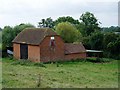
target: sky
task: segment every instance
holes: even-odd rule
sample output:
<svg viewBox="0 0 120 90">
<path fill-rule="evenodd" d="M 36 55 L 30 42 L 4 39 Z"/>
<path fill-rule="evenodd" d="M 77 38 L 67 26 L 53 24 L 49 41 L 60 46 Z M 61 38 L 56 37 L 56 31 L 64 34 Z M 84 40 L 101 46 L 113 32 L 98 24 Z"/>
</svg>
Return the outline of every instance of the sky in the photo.
<svg viewBox="0 0 120 90">
<path fill-rule="evenodd" d="M 70 16 L 74 18 L 75 19 L 79 19 L 82 14 L 88 11 L 94 14 L 97 19 L 103 24 L 99 25 L 102 27 L 117 26 L 118 26 L 118 2 L 119 0 L 83 0 L 0 0 L 0 27 L 3 28 L 8 25 L 14 27 L 12 26 L 18 25 L 21 23 L 30 23 L 36 26 L 38 25 L 38 23 L 41 19 L 50 17 L 54 20 L 55 20 L 59 17 L 66 16 Z"/>
</svg>

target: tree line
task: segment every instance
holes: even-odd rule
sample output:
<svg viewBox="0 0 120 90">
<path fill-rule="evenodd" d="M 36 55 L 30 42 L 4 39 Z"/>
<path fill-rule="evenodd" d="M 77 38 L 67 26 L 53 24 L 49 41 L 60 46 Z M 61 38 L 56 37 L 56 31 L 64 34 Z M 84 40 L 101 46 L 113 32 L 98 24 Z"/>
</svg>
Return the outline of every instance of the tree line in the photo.
<svg viewBox="0 0 120 90">
<path fill-rule="evenodd" d="M 112 27 L 100 27 L 101 22 L 99 22 L 95 15 L 89 12 L 86 12 L 82 14 L 79 19 L 74 19 L 74 18 L 70 16 L 66 16 L 60 17 L 55 20 L 54 20 L 50 17 L 49 17 L 45 19 L 41 19 L 38 23 L 38 28 L 50 28 L 55 31 L 55 32 L 61 36 L 64 41 L 64 42 L 71 43 L 78 43 L 82 42 L 86 49 L 100 50 L 104 51 L 104 56 L 107 57 L 113 58 L 120 59 L 120 47 L 119 49 L 120 43 L 120 34 L 116 34 L 115 32 L 120 32 L 120 28 L 118 26 L 116 27 L 110 26 Z M 22 24 L 14 26 L 15 27 L 6 26 L 3 28 L 2 32 L 2 45 L 3 45 L 2 49 L 6 49 L 6 47 L 8 47 L 12 46 L 12 41 L 20 32 L 26 28 L 35 28 L 35 26 L 31 24 L 26 24 L 22 23 Z"/>
</svg>

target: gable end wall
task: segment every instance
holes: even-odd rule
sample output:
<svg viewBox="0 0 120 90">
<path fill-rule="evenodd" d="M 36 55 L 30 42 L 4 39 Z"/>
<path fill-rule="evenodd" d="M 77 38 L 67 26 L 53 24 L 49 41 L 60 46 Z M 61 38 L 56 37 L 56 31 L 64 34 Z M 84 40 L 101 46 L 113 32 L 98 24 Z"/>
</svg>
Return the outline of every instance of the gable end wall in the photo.
<svg viewBox="0 0 120 90">
<path fill-rule="evenodd" d="M 60 60 L 64 60 L 64 43 L 60 36 L 54 36 L 55 38 L 55 46 L 54 50 L 51 49 L 50 44 L 50 36 L 46 36 L 48 37 L 45 37 L 41 43 L 40 52 L 41 52 L 40 55 L 40 61 L 43 62 L 56 61 Z"/>
</svg>

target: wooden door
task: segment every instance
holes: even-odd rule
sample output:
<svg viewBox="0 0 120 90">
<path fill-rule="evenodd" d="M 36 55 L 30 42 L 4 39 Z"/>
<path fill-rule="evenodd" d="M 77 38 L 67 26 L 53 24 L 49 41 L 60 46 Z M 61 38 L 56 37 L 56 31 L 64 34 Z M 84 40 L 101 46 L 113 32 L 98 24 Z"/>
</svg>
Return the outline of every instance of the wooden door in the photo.
<svg viewBox="0 0 120 90">
<path fill-rule="evenodd" d="M 20 59 L 28 59 L 28 45 L 26 44 L 20 44 Z"/>
</svg>

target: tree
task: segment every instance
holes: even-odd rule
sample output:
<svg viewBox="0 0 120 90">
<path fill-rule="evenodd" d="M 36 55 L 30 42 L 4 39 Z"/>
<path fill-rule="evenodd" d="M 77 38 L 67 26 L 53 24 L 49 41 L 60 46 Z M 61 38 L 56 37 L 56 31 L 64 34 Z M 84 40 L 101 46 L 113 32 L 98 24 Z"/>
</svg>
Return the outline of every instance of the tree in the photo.
<svg viewBox="0 0 120 90">
<path fill-rule="evenodd" d="M 87 49 L 91 49 L 90 40 L 90 36 L 85 36 L 87 37 L 83 37 L 83 41 L 82 41 L 85 48 Z"/>
<path fill-rule="evenodd" d="M 103 42 L 104 44 L 104 50 L 108 49 L 107 48 L 107 45 L 111 42 L 115 42 L 117 39 L 118 35 L 114 34 L 115 33 L 107 32 L 109 33 L 105 33 Z"/>
<path fill-rule="evenodd" d="M 94 15 L 95 14 L 93 14 L 89 12 L 85 12 L 87 13 L 82 14 L 80 18 L 81 21 L 82 19 L 82 23 L 85 25 L 84 32 L 85 36 L 87 36 L 96 31 L 100 29 L 99 24 L 101 23 L 99 22 L 98 24 L 98 21 Z"/>
<path fill-rule="evenodd" d="M 120 59 L 120 47 L 119 49 L 120 45 L 120 35 L 115 42 L 110 42 L 107 46 L 107 48 L 109 56 L 110 57 L 117 59 Z"/>
<path fill-rule="evenodd" d="M 119 59 L 118 58 L 120 59 L 120 47 L 119 49 L 120 45 L 120 35 L 118 34 L 113 33 L 111 32 L 107 32 L 109 33 L 105 33 L 103 43 L 104 41 L 104 51 L 106 52 L 106 56 L 113 58 Z"/>
<path fill-rule="evenodd" d="M 9 26 L 5 26 L 2 32 L 2 49 L 6 49 L 7 46 L 11 46 L 12 45 L 11 41 L 13 40 L 13 28 Z"/>
<path fill-rule="evenodd" d="M 55 27 L 56 31 L 62 38 L 66 43 L 72 43 L 78 41 L 80 41 L 81 37 L 80 39 L 81 35 L 80 33 L 71 23 L 67 22 L 61 22 L 63 23 L 59 23 L 56 27 L 56 29 Z"/>
<path fill-rule="evenodd" d="M 75 20 L 75 19 L 69 16 L 63 17 L 65 16 L 61 17 L 60 17 L 56 20 L 55 21 L 55 25 L 56 25 L 62 22 L 68 22 L 74 25 L 75 25 L 79 24 L 79 20 Z"/>
<path fill-rule="evenodd" d="M 86 32 L 83 30 L 85 30 L 85 26 L 84 23 L 80 22 L 77 26 L 76 24 L 76 28 L 80 31 L 78 32 L 81 32 L 82 35 L 86 37 L 85 34 L 86 36 Z"/>
<path fill-rule="evenodd" d="M 103 39 L 104 37 L 102 33 L 100 32 L 94 32 L 96 33 L 92 33 L 90 37 L 90 42 L 89 40 L 91 48 L 92 49 L 102 50 L 103 48 Z"/>
<path fill-rule="evenodd" d="M 50 16 L 49 18 L 45 19 L 41 19 L 40 23 L 39 21 L 38 23 L 38 27 L 43 28 L 45 27 L 52 28 L 54 27 L 54 22 L 51 18 Z"/>
</svg>

